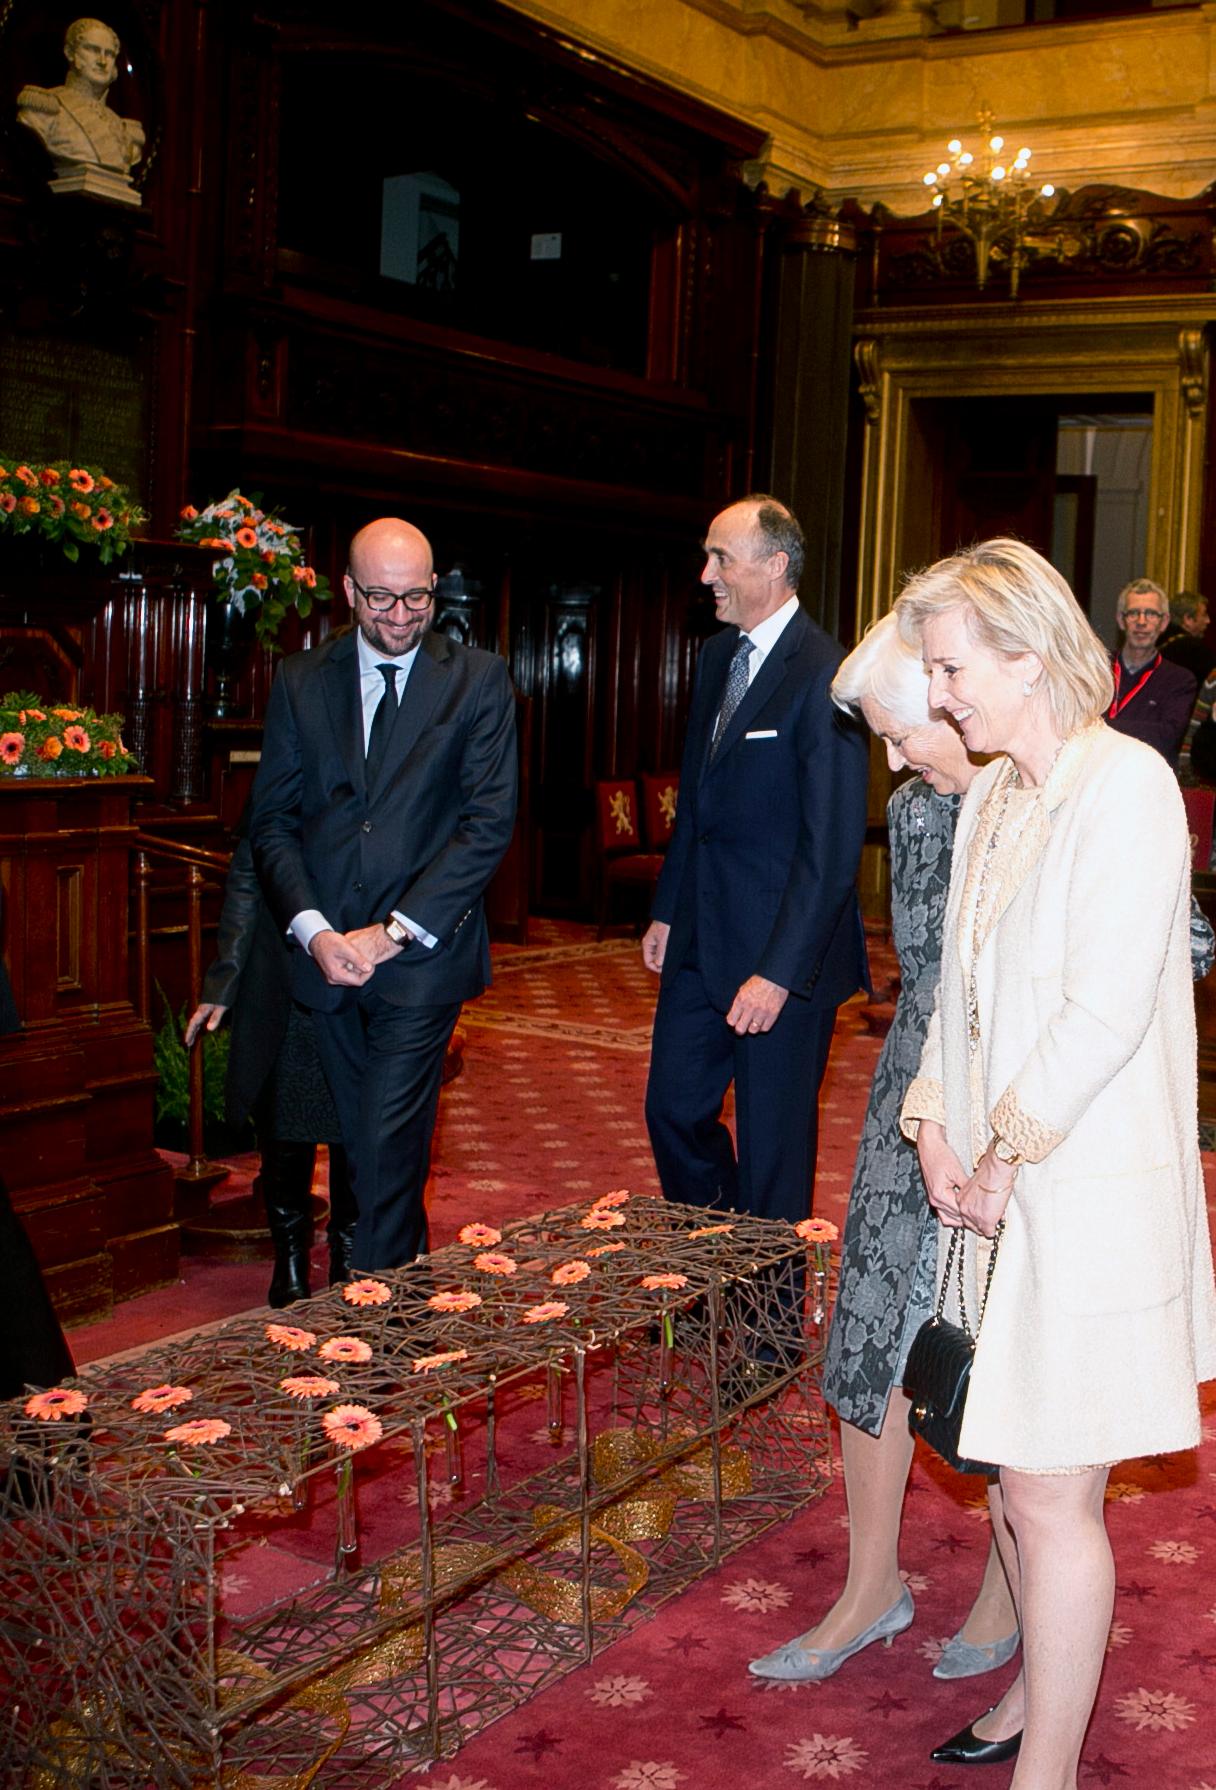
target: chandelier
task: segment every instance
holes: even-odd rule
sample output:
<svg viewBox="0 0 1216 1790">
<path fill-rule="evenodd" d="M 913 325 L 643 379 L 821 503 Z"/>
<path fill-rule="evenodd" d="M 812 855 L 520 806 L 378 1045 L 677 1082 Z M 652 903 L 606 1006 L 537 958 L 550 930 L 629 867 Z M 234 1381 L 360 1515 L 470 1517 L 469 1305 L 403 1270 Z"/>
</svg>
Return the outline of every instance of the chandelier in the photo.
<svg viewBox="0 0 1216 1790">
<path fill-rule="evenodd" d="M 1011 158 L 1002 135 L 994 133 L 992 113 L 985 108 L 978 113 L 982 144 L 976 154 L 966 149 L 958 137 L 947 144 L 948 158 L 923 175 L 923 184 L 932 190 L 938 246 L 945 227 L 958 230 L 974 244 L 979 289 L 986 286 L 990 263 L 1008 262 L 1011 296 L 1016 299 L 1021 271 L 1028 261 L 1043 254 L 1059 260 L 1076 249 L 1074 229 L 1060 224 L 1047 204 L 1057 192 L 1051 183 L 1037 185 L 1030 173 L 1031 148 L 1021 146 Z"/>
</svg>

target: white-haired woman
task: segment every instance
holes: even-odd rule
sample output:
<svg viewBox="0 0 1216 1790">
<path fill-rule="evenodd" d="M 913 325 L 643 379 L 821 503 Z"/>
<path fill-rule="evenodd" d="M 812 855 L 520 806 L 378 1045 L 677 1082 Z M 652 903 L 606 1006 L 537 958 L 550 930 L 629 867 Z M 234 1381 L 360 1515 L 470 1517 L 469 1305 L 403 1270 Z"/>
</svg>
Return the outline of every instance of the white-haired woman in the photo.
<svg viewBox="0 0 1216 1790">
<path fill-rule="evenodd" d="M 910 1340 L 932 1307 L 938 1226 L 927 1201 L 914 1150 L 899 1133 L 900 1105 L 917 1071 L 939 977 L 942 920 L 960 797 L 978 771 L 952 722 L 929 714 L 927 677 L 919 654 L 903 642 L 893 615 L 873 627 L 837 671 L 831 691 L 839 706 L 860 715 L 885 743 L 892 770 L 912 768 L 921 774 L 895 791 L 888 806 L 892 885 L 892 927 L 902 978 L 896 1012 L 876 1066 L 858 1152 L 842 1247 L 838 1293 L 827 1344 L 823 1392 L 840 1417 L 845 1488 L 850 1520 L 848 1575 L 839 1598 L 811 1630 L 750 1665 L 754 1675 L 791 1681 L 819 1681 L 874 1641 L 889 1641 L 913 1621 L 913 1599 L 900 1577 L 898 1553 L 901 1512 L 914 1447 L 901 1380 Z M 999 1557 L 993 1550 L 973 1609 L 934 1667 L 936 1677 L 953 1678 L 987 1672 L 1012 1657 L 1018 1639 L 1016 1615 Z"/>
<path fill-rule="evenodd" d="M 1039 555 L 1019 541 L 992 540 L 941 562 L 911 580 L 895 607 L 903 638 L 921 652 L 930 674 L 930 702 L 953 717 L 971 754 L 1000 755 L 974 780 L 960 814 L 944 928 L 941 986 L 918 1077 L 904 1099 L 904 1130 L 915 1137 L 929 1197 L 945 1227 L 964 1227 L 972 1318 L 999 1224 L 1004 1227 L 975 1355 L 960 1444 L 964 1456 L 996 1463 L 1020 1581 L 1023 1670 L 998 1705 L 932 1755 L 952 1764 L 1016 1757 L 1015 1790 L 1073 1790 L 1112 1615 L 1114 1571 L 1102 1505 L 1110 1465 L 1125 1457 L 1190 1448 L 1199 1440 L 1197 1381 L 1216 1374 L 1216 1294 L 1197 1146 L 1196 1047 L 1189 955 L 1189 840 L 1181 796 L 1161 755 L 1101 724 L 1112 695 L 1109 661 L 1062 577 Z"/>
</svg>

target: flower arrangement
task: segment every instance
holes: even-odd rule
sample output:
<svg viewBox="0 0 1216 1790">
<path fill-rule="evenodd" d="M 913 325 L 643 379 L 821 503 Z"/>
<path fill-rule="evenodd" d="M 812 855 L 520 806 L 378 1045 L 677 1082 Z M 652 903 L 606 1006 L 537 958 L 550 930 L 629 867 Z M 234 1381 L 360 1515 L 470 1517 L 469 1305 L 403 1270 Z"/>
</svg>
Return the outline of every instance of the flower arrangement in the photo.
<svg viewBox="0 0 1216 1790">
<path fill-rule="evenodd" d="M 188 504 L 182 511 L 177 534 L 181 540 L 224 553 L 212 567 L 217 596 L 235 603 L 243 615 L 253 615 L 256 634 L 262 645 L 273 644 L 286 612 L 293 607 L 304 618 L 310 614 L 314 602 L 330 600 L 328 580 L 305 561 L 296 528 L 280 519 L 278 512 L 261 509 L 259 493 L 251 500 L 234 488 L 227 496 L 200 511 Z"/>
<path fill-rule="evenodd" d="M 69 460 L 27 462 L 0 450 L 0 534 L 32 535 L 60 546 L 68 560 L 77 561 L 82 545 L 96 547 L 102 564 L 108 564 L 130 546 L 132 531 L 146 520 L 146 514 L 132 499 L 129 493 L 95 466 L 75 465 Z"/>
<path fill-rule="evenodd" d="M 135 768 L 136 761 L 121 741 L 121 715 L 100 715 L 90 708 L 49 704 L 31 693 L 19 691 L 0 696 L 0 775 L 45 777 L 62 776 L 109 776 L 125 774 Z"/>
</svg>

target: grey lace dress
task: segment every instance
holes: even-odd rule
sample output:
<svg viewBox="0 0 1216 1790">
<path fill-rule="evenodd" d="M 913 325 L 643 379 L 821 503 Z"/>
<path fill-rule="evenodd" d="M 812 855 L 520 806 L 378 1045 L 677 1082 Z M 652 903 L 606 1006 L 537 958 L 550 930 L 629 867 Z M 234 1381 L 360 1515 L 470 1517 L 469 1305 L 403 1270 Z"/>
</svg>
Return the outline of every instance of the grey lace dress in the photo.
<svg viewBox="0 0 1216 1790">
<path fill-rule="evenodd" d="M 827 1341 L 823 1394 L 842 1419 L 873 1435 L 881 1430 L 892 1387 L 900 1381 L 913 1335 L 931 1313 L 937 1254 L 937 1223 L 926 1197 L 916 1151 L 900 1134 L 898 1121 L 903 1098 L 918 1069 L 940 973 L 942 927 L 960 797 L 940 797 L 918 778 L 899 787 L 887 808 L 890 845 L 893 938 L 903 980 L 895 1014 L 877 1062 L 862 1131 L 842 1243 L 838 1292 Z"/>
</svg>

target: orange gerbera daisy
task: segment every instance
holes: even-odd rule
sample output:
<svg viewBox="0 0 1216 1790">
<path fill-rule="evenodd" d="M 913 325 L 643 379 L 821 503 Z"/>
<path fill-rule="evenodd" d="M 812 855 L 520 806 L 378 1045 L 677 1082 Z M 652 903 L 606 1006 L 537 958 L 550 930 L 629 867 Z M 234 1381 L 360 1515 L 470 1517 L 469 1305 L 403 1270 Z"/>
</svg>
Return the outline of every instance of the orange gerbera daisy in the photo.
<svg viewBox="0 0 1216 1790">
<path fill-rule="evenodd" d="M 264 574 L 260 572 L 256 572 L 252 574 L 250 582 L 256 589 L 263 590 L 267 588 L 267 580 Z"/>
<path fill-rule="evenodd" d="M 655 1273 L 643 1277 L 640 1283 L 645 1290 L 679 1290 L 687 1286 L 689 1277 L 678 1273 Z"/>
<path fill-rule="evenodd" d="M 184 521 L 192 521 L 198 518 L 199 512 L 196 507 L 188 504 L 181 509 L 180 514 L 180 518 Z"/>
<path fill-rule="evenodd" d="M 247 548 L 253 548 L 257 546 L 257 537 L 255 531 L 248 527 L 241 527 L 236 531 L 235 538 L 238 545 Z"/>
<path fill-rule="evenodd" d="M 589 1276 L 592 1271 L 587 1260 L 575 1259 L 561 1264 L 555 1268 L 550 1276 L 552 1284 L 560 1286 L 576 1284 Z"/>
<path fill-rule="evenodd" d="M 34 1394 L 25 1402 L 24 1411 L 27 1416 L 41 1420 L 57 1422 L 66 1416 L 71 1417 L 81 1414 L 88 1407 L 88 1397 L 78 1390 L 59 1387 Z"/>
<path fill-rule="evenodd" d="M 323 1417 L 323 1426 L 330 1440 L 337 1446 L 353 1453 L 370 1446 L 380 1439 L 384 1430 L 378 1418 L 364 1406 L 347 1404 L 335 1407 Z"/>
<path fill-rule="evenodd" d="M 19 507 L 25 513 L 29 515 L 34 515 L 40 512 L 41 506 L 38 500 L 31 496 L 27 495 L 20 499 Z"/>
<path fill-rule="evenodd" d="M 36 476 L 28 466 L 23 464 L 18 466 L 15 470 L 14 475 L 21 482 L 29 486 L 34 486 L 37 482 Z"/>
<path fill-rule="evenodd" d="M 167 1442 L 205 1446 L 213 1445 L 231 1434 L 232 1425 L 221 1418 L 191 1420 L 167 1430 L 164 1438 Z"/>
<path fill-rule="evenodd" d="M 107 510 L 101 507 L 91 521 L 93 529 L 99 532 L 103 532 L 113 527 L 113 515 Z"/>
<path fill-rule="evenodd" d="M 372 1358 L 372 1350 L 369 1344 L 357 1337 L 343 1336 L 329 1339 L 317 1351 L 322 1360 L 352 1363 L 364 1363 Z"/>
<path fill-rule="evenodd" d="M 63 498 L 53 493 L 49 500 L 51 513 L 56 518 L 62 516 L 65 512 L 66 507 Z"/>
<path fill-rule="evenodd" d="M 795 1234 L 806 1242 L 832 1242 L 838 1240 L 839 1234 L 837 1226 L 829 1221 L 811 1217 L 803 1220 L 794 1225 Z"/>
<path fill-rule="evenodd" d="M 115 488 L 115 481 L 104 474 L 98 477 L 97 483 L 102 490 L 111 490 Z"/>
<path fill-rule="evenodd" d="M 561 1301 L 549 1301 L 525 1308 L 521 1321 L 526 1324 L 537 1324 L 553 1320 L 565 1316 L 569 1310 L 569 1305 Z"/>
<path fill-rule="evenodd" d="M 491 1248 L 502 1240 L 502 1232 L 482 1223 L 471 1223 L 464 1226 L 458 1233 L 458 1240 L 464 1244 L 485 1248 Z"/>
<path fill-rule="evenodd" d="M 16 507 L 17 500 L 14 494 L 10 492 L 0 494 L 0 509 L 7 513 L 12 513 Z"/>
<path fill-rule="evenodd" d="M 47 718 L 45 713 L 41 709 L 35 708 L 31 708 L 27 710 L 21 710 L 19 717 L 23 725 L 29 719 L 43 721 Z"/>
<path fill-rule="evenodd" d="M 602 1207 L 594 1207 L 580 1222 L 581 1228 L 592 1230 L 618 1227 L 625 1223 L 624 1214 Z"/>
<path fill-rule="evenodd" d="M 94 481 L 92 477 L 86 470 L 77 468 L 69 471 L 69 483 L 78 491 L 84 494 L 91 492 L 94 487 Z"/>
<path fill-rule="evenodd" d="M 64 732 L 64 742 L 70 748 L 79 752 L 87 752 L 91 745 L 90 737 L 84 729 L 77 725 L 67 726 Z"/>
<path fill-rule="evenodd" d="M 468 1358 L 469 1351 L 464 1348 L 439 1352 L 413 1359 L 412 1370 L 415 1373 L 424 1373 Z"/>
<path fill-rule="evenodd" d="M 101 740 L 98 745 L 98 750 L 100 754 L 104 759 L 109 760 L 113 758 L 116 754 L 117 749 L 112 741 L 106 740 Z"/>
<path fill-rule="evenodd" d="M 22 756 L 25 746 L 25 736 L 16 732 L 6 732 L 0 736 L 0 761 L 10 765 L 17 763 Z"/>
<path fill-rule="evenodd" d="M 514 1259 L 503 1253 L 487 1252 L 477 1255 L 474 1259 L 474 1267 L 486 1273 L 505 1276 L 516 1273 L 518 1265 Z"/>
<path fill-rule="evenodd" d="M 304 579 L 305 585 L 309 588 L 315 588 L 317 579 L 315 570 L 309 565 L 305 565 L 304 570 Z"/>
<path fill-rule="evenodd" d="M 337 1394 L 341 1389 L 339 1383 L 319 1375 L 288 1376 L 279 1382 L 280 1390 L 297 1399 L 306 1399 Z"/>
<path fill-rule="evenodd" d="M 91 512 L 88 505 L 79 501 L 74 501 L 70 506 L 72 513 L 82 520 L 88 518 Z"/>
<path fill-rule="evenodd" d="M 346 1284 L 342 1290 L 343 1299 L 352 1306 L 364 1307 L 381 1305 L 390 1301 L 392 1296 L 391 1289 L 382 1282 L 371 1278 L 364 1278 Z"/>
<path fill-rule="evenodd" d="M 434 1294 L 427 1301 L 428 1306 L 437 1311 L 448 1313 L 457 1313 L 471 1310 L 483 1303 L 482 1296 L 472 1291 L 448 1290 Z"/>
<path fill-rule="evenodd" d="M 617 1207 L 627 1202 L 631 1196 L 628 1190 L 618 1189 L 606 1193 L 598 1197 L 593 1203 L 593 1209 L 599 1209 Z"/>
<path fill-rule="evenodd" d="M 51 487 L 57 485 L 61 482 L 61 476 L 55 468 L 47 466 L 43 469 L 40 475 L 42 482 L 45 486 Z"/>
<path fill-rule="evenodd" d="M 148 1414 L 158 1414 L 190 1401 L 195 1397 L 193 1391 L 187 1387 L 164 1383 L 155 1387 L 147 1388 L 131 1400 L 131 1407 L 137 1411 Z"/>
<path fill-rule="evenodd" d="M 82 712 L 78 709 L 64 706 L 54 706 L 50 711 L 52 715 L 58 719 L 70 721 L 78 720 Z"/>
<path fill-rule="evenodd" d="M 587 1251 L 588 1258 L 596 1258 L 611 1253 L 622 1251 L 627 1247 L 623 1241 L 612 1241 Z"/>
<path fill-rule="evenodd" d="M 63 747 L 62 741 L 56 736 L 51 735 L 39 746 L 38 755 L 43 760 L 52 761 L 57 759 L 62 755 Z"/>
<path fill-rule="evenodd" d="M 317 1340 L 315 1333 L 299 1327 L 270 1322 L 265 1328 L 265 1335 L 272 1344 L 292 1352 L 304 1352 L 313 1347 Z"/>
<path fill-rule="evenodd" d="M 272 549 L 267 548 L 262 550 L 261 555 L 263 562 L 269 565 L 273 565 L 277 557 L 276 552 Z"/>
</svg>

